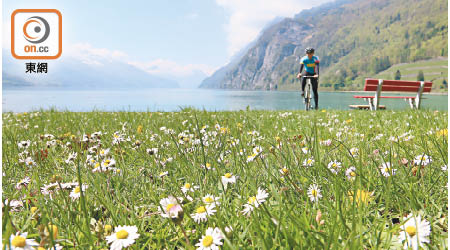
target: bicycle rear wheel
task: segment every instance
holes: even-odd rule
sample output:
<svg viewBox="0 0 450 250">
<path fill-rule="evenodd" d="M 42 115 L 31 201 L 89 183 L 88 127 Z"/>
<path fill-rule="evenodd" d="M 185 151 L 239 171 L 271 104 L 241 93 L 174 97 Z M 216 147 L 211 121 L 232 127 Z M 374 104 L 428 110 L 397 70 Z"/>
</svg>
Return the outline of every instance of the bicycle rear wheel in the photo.
<svg viewBox="0 0 450 250">
<path fill-rule="evenodd" d="M 304 98 L 305 96 L 305 110 L 308 111 L 310 110 L 311 104 L 310 106 L 311 98 L 311 92 L 310 85 L 311 87 L 310 79 L 305 80 L 307 81 L 305 91 Z"/>
</svg>

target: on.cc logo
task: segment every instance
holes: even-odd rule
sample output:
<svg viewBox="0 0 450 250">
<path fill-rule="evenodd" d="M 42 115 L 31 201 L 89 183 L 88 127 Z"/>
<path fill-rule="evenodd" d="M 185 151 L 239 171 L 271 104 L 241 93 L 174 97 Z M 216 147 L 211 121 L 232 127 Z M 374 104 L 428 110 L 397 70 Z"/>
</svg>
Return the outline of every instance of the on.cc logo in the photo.
<svg viewBox="0 0 450 250">
<path fill-rule="evenodd" d="M 23 27 L 23 32 L 26 40 L 30 42 L 35 44 L 44 42 L 48 37 L 50 33 L 50 27 L 48 23 L 44 18 L 38 16 L 35 16 L 28 18 Z"/>
</svg>

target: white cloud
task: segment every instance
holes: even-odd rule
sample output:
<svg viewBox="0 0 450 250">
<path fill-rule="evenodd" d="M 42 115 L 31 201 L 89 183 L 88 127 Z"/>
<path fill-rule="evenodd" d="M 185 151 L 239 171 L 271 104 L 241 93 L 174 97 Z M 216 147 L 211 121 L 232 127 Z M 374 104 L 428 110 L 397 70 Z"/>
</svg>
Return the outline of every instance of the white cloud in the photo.
<svg viewBox="0 0 450 250">
<path fill-rule="evenodd" d="M 77 43 L 75 44 L 71 44 L 67 45 L 64 52 L 64 56 L 67 55 L 71 57 L 74 57 L 86 64 L 95 65 L 102 65 L 107 62 L 117 61 L 128 61 L 129 56 L 125 53 L 121 51 L 117 50 L 109 50 L 105 48 L 94 48 L 91 44 L 87 43 Z"/>
<path fill-rule="evenodd" d="M 212 74 L 216 68 L 203 64 L 180 64 L 176 62 L 170 60 L 162 59 L 158 59 L 148 62 L 130 62 L 130 64 L 134 65 L 139 68 L 151 74 L 166 76 L 171 75 L 178 77 L 186 77 L 192 75 L 197 71 L 200 71 L 207 75 Z"/>
<path fill-rule="evenodd" d="M 228 54 L 231 56 L 257 37 L 258 34 L 264 26 L 267 23 L 277 17 L 291 17 L 304 9 L 307 9 L 318 5 L 325 2 L 329 2 L 331 0 L 216 0 L 216 3 L 227 11 L 229 15 L 229 19 L 225 26 L 225 29 L 227 33 L 228 47 Z"/>
<path fill-rule="evenodd" d="M 76 58 L 86 64 L 95 65 L 102 65 L 109 62 L 118 61 L 130 64 L 147 72 L 150 74 L 174 78 L 193 76 L 198 71 L 200 71 L 207 75 L 213 74 L 215 68 L 208 65 L 200 64 L 181 64 L 171 60 L 163 59 L 157 59 L 149 61 L 135 61 L 130 55 L 118 50 L 111 50 L 104 48 L 96 48 L 88 43 L 79 43 L 75 44 L 66 45 L 65 55 Z"/>
</svg>

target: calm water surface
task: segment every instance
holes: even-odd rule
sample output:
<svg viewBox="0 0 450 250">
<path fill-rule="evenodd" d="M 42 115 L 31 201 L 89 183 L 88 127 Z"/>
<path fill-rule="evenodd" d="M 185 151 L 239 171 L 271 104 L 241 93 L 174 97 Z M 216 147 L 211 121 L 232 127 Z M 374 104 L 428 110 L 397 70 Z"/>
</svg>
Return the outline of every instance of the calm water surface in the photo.
<svg viewBox="0 0 450 250">
<path fill-rule="evenodd" d="M 148 89 L 144 90 L 95 90 L 91 91 L 83 90 L 3 90 L 2 103 L 2 112 L 22 112 L 53 108 L 58 110 L 83 111 L 101 110 L 106 111 L 177 111 L 185 107 L 192 107 L 199 109 L 211 111 L 232 110 L 243 110 L 248 106 L 252 109 L 277 110 L 296 110 L 305 108 L 298 92 L 252 91 L 189 89 Z M 319 92 L 319 107 L 325 109 L 337 109 L 348 110 L 348 104 L 367 104 L 362 100 L 353 98 L 353 96 L 361 93 L 337 92 Z M 423 108 L 435 110 L 448 110 L 448 95 L 425 95 L 422 105 Z M 403 99 L 382 99 L 381 104 L 386 105 L 388 109 L 406 109 L 410 107 Z"/>
</svg>

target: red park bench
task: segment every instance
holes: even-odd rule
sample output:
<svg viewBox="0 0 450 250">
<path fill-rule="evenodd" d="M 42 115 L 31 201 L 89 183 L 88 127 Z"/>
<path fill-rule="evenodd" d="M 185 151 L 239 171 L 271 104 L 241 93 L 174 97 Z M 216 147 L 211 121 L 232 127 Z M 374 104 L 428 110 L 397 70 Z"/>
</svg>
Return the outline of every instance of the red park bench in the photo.
<svg viewBox="0 0 450 250">
<path fill-rule="evenodd" d="M 421 104 L 422 97 L 422 93 L 427 92 L 431 92 L 432 82 L 416 81 L 387 80 L 379 79 L 366 79 L 365 82 L 364 91 L 375 91 L 374 95 L 370 96 L 359 96 L 355 95 L 354 98 L 362 98 L 368 101 L 369 105 L 350 105 L 350 108 L 367 109 L 374 110 L 381 109 L 385 109 L 385 106 L 379 105 L 380 99 L 383 98 L 390 98 L 405 99 L 410 105 L 411 109 L 419 109 Z M 381 96 L 381 91 L 388 92 L 413 92 L 417 94 L 414 96 Z"/>
</svg>

